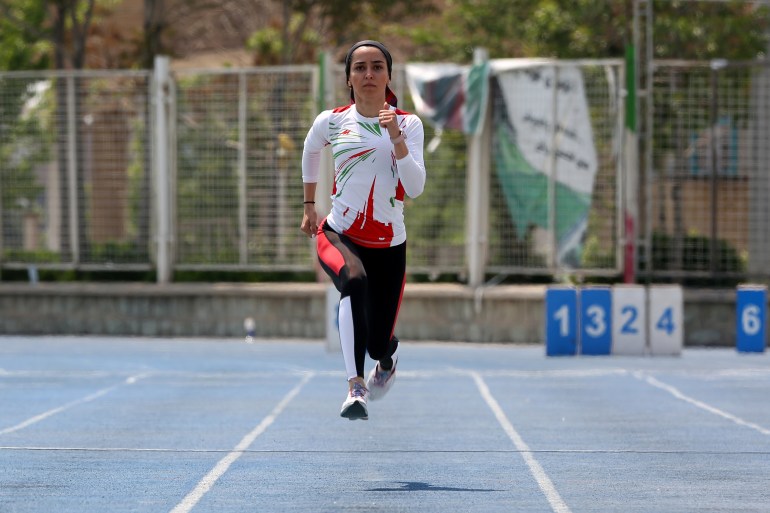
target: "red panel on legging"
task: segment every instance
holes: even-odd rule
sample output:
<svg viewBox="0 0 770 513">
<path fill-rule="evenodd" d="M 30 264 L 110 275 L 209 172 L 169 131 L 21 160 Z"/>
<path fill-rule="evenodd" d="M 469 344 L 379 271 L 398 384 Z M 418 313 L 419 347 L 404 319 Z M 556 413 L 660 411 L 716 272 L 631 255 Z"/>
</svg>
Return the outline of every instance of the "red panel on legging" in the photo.
<svg viewBox="0 0 770 513">
<path fill-rule="evenodd" d="M 344 258 L 337 248 L 336 248 L 331 244 L 322 228 L 323 224 L 322 222 L 317 233 L 317 251 L 320 260 L 338 276 L 345 263 Z"/>
</svg>

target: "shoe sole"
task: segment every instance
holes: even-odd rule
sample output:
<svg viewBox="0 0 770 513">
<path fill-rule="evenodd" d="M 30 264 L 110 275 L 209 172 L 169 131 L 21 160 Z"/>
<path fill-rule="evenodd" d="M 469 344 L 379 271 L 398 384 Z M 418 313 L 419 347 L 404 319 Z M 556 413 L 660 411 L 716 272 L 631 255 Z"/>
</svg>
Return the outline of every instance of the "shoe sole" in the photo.
<svg viewBox="0 0 770 513">
<path fill-rule="evenodd" d="M 364 406 L 359 402 L 357 401 L 353 403 L 340 413 L 341 417 L 347 418 L 350 420 L 368 420 L 368 413 Z"/>
</svg>

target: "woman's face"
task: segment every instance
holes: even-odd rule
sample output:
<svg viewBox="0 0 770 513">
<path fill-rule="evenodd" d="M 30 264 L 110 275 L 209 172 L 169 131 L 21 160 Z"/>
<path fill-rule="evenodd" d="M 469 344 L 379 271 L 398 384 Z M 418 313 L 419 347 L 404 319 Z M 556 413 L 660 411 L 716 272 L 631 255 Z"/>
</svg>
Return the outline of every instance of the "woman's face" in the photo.
<svg viewBox="0 0 770 513">
<path fill-rule="evenodd" d="M 348 85 L 352 87 L 355 96 L 364 99 L 384 101 L 385 96 L 385 90 L 390 81 L 388 73 L 386 57 L 378 48 L 370 46 L 362 46 L 354 51 L 352 55 L 350 73 L 348 80 Z"/>
</svg>

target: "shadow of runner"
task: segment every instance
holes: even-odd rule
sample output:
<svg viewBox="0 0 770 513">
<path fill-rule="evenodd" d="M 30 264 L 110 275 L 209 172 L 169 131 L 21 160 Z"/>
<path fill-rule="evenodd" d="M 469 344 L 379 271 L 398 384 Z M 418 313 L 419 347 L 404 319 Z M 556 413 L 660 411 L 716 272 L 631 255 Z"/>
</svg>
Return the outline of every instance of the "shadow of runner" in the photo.
<svg viewBox="0 0 770 513">
<path fill-rule="evenodd" d="M 504 490 L 490 489 L 467 488 L 436 486 L 429 483 L 419 482 L 395 482 L 401 486 L 397 488 L 371 488 L 366 491 L 393 492 L 433 491 L 445 491 L 468 492 L 495 492 L 502 491 Z"/>
</svg>

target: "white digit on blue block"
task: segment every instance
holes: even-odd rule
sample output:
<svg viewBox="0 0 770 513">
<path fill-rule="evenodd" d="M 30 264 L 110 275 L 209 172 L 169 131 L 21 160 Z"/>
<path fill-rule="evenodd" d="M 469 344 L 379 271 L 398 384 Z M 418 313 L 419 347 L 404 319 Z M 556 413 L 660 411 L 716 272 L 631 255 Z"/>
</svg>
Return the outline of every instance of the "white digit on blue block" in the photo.
<svg viewBox="0 0 770 513">
<path fill-rule="evenodd" d="M 562 305 L 554 314 L 554 319 L 559 322 L 560 330 L 560 335 L 564 337 L 569 336 L 569 309 L 567 305 Z"/>
<path fill-rule="evenodd" d="M 606 311 L 598 305 L 591 305 L 586 311 L 592 323 L 586 327 L 586 333 L 591 336 L 597 338 L 603 336 L 607 328 L 606 315 Z"/>
<path fill-rule="evenodd" d="M 546 313 L 545 317 L 546 323 L 545 329 L 546 333 L 546 352 L 547 356 L 568 355 L 576 354 L 578 337 L 577 330 L 577 291 L 574 287 L 564 286 L 554 286 L 547 289 L 545 300 Z"/>
<path fill-rule="evenodd" d="M 740 352 L 764 352 L 766 345 L 767 293 L 767 287 L 763 285 L 749 285 L 738 285 L 736 299 L 736 349 Z"/>
<path fill-rule="evenodd" d="M 761 328 L 760 309 L 756 304 L 748 304 L 743 310 L 741 318 L 742 322 L 743 330 L 746 334 L 752 336 L 758 334 Z"/>
</svg>

